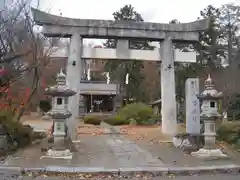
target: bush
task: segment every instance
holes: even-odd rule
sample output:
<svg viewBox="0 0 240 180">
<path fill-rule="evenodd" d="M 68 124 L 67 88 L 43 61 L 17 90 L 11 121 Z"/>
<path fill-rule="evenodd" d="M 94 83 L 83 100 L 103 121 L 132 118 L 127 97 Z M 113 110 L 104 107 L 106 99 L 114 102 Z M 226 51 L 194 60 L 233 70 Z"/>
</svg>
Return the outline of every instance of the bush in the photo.
<svg viewBox="0 0 240 180">
<path fill-rule="evenodd" d="M 101 121 L 102 121 L 102 117 L 100 116 L 93 116 L 87 115 L 86 117 L 85 115 L 83 119 L 85 124 L 100 125 Z"/>
<path fill-rule="evenodd" d="M 13 120 L 13 114 L 6 111 L 1 111 L 0 114 L 0 124 L 2 124 L 5 128 L 8 134 L 8 141 L 11 145 L 11 143 L 16 143 L 15 148 L 19 147 L 23 147 L 31 143 L 32 139 L 33 129 L 28 125 L 23 125 L 22 123 Z"/>
<path fill-rule="evenodd" d="M 43 139 L 47 137 L 47 134 L 43 132 L 33 132 L 32 139 L 31 137 L 32 141 L 39 139 Z"/>
<path fill-rule="evenodd" d="M 51 107 L 51 102 L 50 102 L 47 100 L 41 100 L 39 104 L 40 109 L 44 112 L 46 113 L 47 112 L 50 110 L 51 110 L 52 106 Z"/>
<path fill-rule="evenodd" d="M 224 141 L 228 143 L 229 144 L 233 144 L 236 148 L 240 150 L 240 123 L 238 122 L 233 122 L 231 123 L 221 124 L 217 130 L 217 136 L 218 140 Z"/>
<path fill-rule="evenodd" d="M 120 117 L 121 116 L 112 116 L 114 117 L 109 117 L 104 120 L 104 122 L 105 122 L 110 125 L 115 126 L 129 124 L 129 121 Z"/>
<path fill-rule="evenodd" d="M 119 112 L 119 116 L 123 119 L 127 121 L 129 121 L 131 119 L 135 119 L 138 125 L 139 124 L 149 124 L 149 122 L 153 116 L 153 112 L 152 108 L 147 105 L 143 103 L 132 103 L 127 105 L 122 109 Z"/>
<path fill-rule="evenodd" d="M 18 123 L 17 126 L 16 131 L 12 133 L 12 138 L 18 142 L 19 146 L 20 147 L 24 147 L 28 145 L 32 142 L 33 138 L 33 129 L 28 125 L 23 125 L 20 123 Z"/>
</svg>

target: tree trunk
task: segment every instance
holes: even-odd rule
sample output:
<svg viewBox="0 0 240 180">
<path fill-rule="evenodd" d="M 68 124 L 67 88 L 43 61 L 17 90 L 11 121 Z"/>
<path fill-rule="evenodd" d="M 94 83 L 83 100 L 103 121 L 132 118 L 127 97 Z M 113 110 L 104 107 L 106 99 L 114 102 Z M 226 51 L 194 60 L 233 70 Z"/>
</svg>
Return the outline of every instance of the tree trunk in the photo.
<svg viewBox="0 0 240 180">
<path fill-rule="evenodd" d="M 32 98 L 36 92 L 37 90 L 37 88 L 34 88 L 31 93 L 27 101 L 24 105 L 25 106 L 21 107 L 19 111 L 16 115 L 14 119 L 17 121 L 19 121 L 24 113 L 26 109 L 26 108 L 29 104 Z"/>
<path fill-rule="evenodd" d="M 125 99 L 125 105 L 129 104 L 129 100 L 130 98 L 129 95 L 130 97 L 129 91 L 126 83 L 125 88 L 125 97 L 126 101 Z"/>
<path fill-rule="evenodd" d="M 232 34 L 231 29 L 229 26 L 228 33 L 228 61 L 230 67 L 232 64 Z"/>
<path fill-rule="evenodd" d="M 19 121 L 22 116 L 24 113 L 26 108 L 29 104 L 36 92 L 37 92 L 38 88 L 39 82 L 38 67 L 35 67 L 34 70 L 32 85 L 31 92 L 28 98 L 23 106 L 24 107 L 21 107 L 19 111 L 16 115 L 14 119 L 17 121 Z"/>
</svg>

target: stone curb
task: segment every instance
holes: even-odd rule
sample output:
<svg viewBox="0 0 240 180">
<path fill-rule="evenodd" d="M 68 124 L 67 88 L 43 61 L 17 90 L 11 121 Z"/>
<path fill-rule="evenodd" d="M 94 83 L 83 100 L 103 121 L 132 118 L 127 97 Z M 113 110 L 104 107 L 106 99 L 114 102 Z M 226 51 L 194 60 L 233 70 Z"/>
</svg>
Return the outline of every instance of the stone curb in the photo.
<svg viewBox="0 0 240 180">
<path fill-rule="evenodd" d="M 108 124 L 102 121 L 101 122 L 100 126 L 106 128 L 107 128 L 112 132 L 110 133 L 108 134 L 120 134 L 121 132 L 119 128 Z"/>
<path fill-rule="evenodd" d="M 206 166 L 184 167 L 173 166 L 169 167 L 147 167 L 125 168 L 118 168 L 114 169 L 97 167 L 96 168 L 92 167 L 93 168 L 85 167 L 72 167 L 52 166 L 48 166 L 45 168 L 22 168 L 18 167 L 0 166 L 0 171 L 15 171 L 23 174 L 28 173 L 40 174 L 43 173 L 68 173 L 73 174 L 77 173 L 86 174 L 111 174 L 115 176 L 134 176 L 138 174 L 151 174 L 154 176 L 164 176 L 172 174 L 182 176 L 187 176 L 197 174 L 221 173 L 236 174 L 240 174 L 240 165 L 223 165 L 219 166 Z"/>
<path fill-rule="evenodd" d="M 112 131 L 116 134 L 122 134 L 122 133 L 119 127 L 115 126 L 112 126 Z"/>
</svg>

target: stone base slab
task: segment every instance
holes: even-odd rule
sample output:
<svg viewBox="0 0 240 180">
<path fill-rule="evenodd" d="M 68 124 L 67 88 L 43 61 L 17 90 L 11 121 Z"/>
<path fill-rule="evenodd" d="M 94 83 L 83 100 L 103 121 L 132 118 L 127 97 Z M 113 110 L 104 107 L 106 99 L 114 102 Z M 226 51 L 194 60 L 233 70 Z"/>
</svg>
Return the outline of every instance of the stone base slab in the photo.
<svg viewBox="0 0 240 180">
<path fill-rule="evenodd" d="M 46 155 L 41 157 L 41 159 L 45 158 L 60 159 L 72 159 L 72 154 L 69 149 L 63 150 L 57 150 L 49 149 L 46 154 Z"/>
<path fill-rule="evenodd" d="M 81 143 L 81 140 L 73 140 L 72 143 Z"/>
<path fill-rule="evenodd" d="M 224 155 L 220 149 L 206 149 L 202 148 L 200 149 L 196 152 L 192 152 L 191 155 L 198 158 L 206 160 L 222 159 L 230 158 L 225 154 Z"/>
</svg>

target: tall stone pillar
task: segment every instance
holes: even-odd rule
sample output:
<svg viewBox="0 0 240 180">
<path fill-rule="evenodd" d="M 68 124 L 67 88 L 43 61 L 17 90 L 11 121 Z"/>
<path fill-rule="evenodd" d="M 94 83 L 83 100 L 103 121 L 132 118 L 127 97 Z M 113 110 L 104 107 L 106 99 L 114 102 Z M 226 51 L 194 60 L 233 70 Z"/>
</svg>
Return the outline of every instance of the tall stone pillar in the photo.
<svg viewBox="0 0 240 180">
<path fill-rule="evenodd" d="M 118 70 L 118 76 L 116 87 L 116 95 L 115 100 L 114 111 L 116 114 L 121 107 L 122 107 L 122 103 L 124 96 L 124 90 L 122 84 L 125 79 L 125 76 Z M 126 57 L 129 57 L 129 40 L 123 39 L 119 39 L 117 40 L 116 55 L 118 59 L 122 59 Z"/>
<path fill-rule="evenodd" d="M 72 114 L 72 115 L 67 121 L 68 128 L 68 132 L 69 138 L 70 136 L 72 140 L 76 140 L 76 124 L 78 120 L 79 114 L 79 108 L 80 94 L 79 90 L 80 88 L 81 70 L 82 70 L 81 66 L 82 44 L 82 39 L 78 33 L 74 33 L 71 38 L 69 49 L 68 60 L 67 64 L 66 73 L 67 74 L 66 79 L 68 87 L 72 89 L 77 92 L 74 96 L 70 97 L 69 100 L 68 106 L 69 110 Z"/>
<path fill-rule="evenodd" d="M 81 69 L 81 76 L 85 81 L 87 77 L 87 66 L 86 61 L 87 60 L 83 59 L 80 61 L 82 62 Z"/>
<path fill-rule="evenodd" d="M 81 59 L 81 79 L 83 80 L 87 80 L 87 64 L 85 59 Z M 79 114 L 80 116 L 84 114 L 85 114 L 86 110 L 84 109 L 86 109 L 85 102 L 83 94 L 80 94 L 79 105 Z"/>
<path fill-rule="evenodd" d="M 161 111 L 162 117 L 162 132 L 165 134 L 171 135 L 175 135 L 177 131 L 177 120 L 176 101 L 175 84 L 174 63 L 174 57 L 171 38 L 168 37 L 161 43 L 160 48 L 160 53 L 162 58 L 161 71 L 161 100 L 162 107 Z"/>
</svg>

